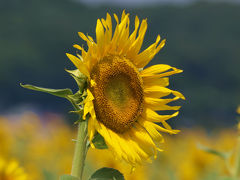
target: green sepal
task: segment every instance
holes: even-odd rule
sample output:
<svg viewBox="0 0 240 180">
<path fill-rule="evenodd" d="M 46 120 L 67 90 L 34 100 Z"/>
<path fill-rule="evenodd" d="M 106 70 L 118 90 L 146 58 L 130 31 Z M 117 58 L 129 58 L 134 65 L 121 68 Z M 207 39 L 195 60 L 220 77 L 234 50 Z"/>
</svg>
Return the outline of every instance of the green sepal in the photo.
<svg viewBox="0 0 240 180">
<path fill-rule="evenodd" d="M 79 109 L 81 110 L 71 111 L 69 111 L 69 113 L 73 113 L 81 115 L 83 114 L 83 109 Z"/>
<path fill-rule="evenodd" d="M 112 168 L 108 168 L 104 167 L 105 168 L 102 168 L 93 173 L 89 180 L 124 180 L 124 177 L 122 173 L 117 170 Z"/>
<path fill-rule="evenodd" d="M 105 142 L 104 138 L 103 138 L 98 132 L 94 137 L 92 141 L 92 142 L 94 145 L 96 149 L 108 149 L 108 147 Z"/>
<path fill-rule="evenodd" d="M 83 101 L 83 97 L 81 92 L 79 91 L 78 90 L 75 94 L 71 95 L 68 96 L 68 99 L 70 99 L 74 102 L 76 102 L 74 103 L 78 105 L 81 104 Z"/>
<path fill-rule="evenodd" d="M 72 89 L 52 89 L 39 87 L 31 85 L 28 84 L 24 85 L 20 83 L 20 85 L 24 88 L 26 88 L 32 90 L 43 92 L 54 95 L 54 96 L 63 97 L 61 98 L 66 98 L 70 95 L 73 95 L 72 91 L 70 90 Z"/>
<path fill-rule="evenodd" d="M 87 76 L 86 76 L 77 69 L 73 70 L 67 70 L 65 69 L 74 79 L 76 82 L 79 88 L 79 89 L 81 93 L 84 89 L 86 85 L 87 81 Z"/>
<path fill-rule="evenodd" d="M 60 180 L 79 180 L 79 178 L 69 175 L 62 175 L 61 177 L 60 175 Z"/>
<path fill-rule="evenodd" d="M 231 153 L 229 152 L 221 152 L 214 149 L 208 147 L 201 144 L 198 144 L 197 146 L 199 149 L 211 154 L 215 155 L 225 160 L 227 160 L 231 155 Z"/>
</svg>

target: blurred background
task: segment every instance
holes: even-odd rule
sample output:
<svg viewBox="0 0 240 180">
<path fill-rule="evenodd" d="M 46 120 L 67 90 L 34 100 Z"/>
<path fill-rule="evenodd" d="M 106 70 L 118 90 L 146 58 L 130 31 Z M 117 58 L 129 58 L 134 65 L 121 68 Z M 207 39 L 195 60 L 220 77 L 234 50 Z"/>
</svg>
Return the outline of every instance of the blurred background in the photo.
<svg viewBox="0 0 240 180">
<path fill-rule="evenodd" d="M 39 1 L 15 0 L 0 0 L 0 19 L 1 23 L 0 38 L 0 113 L 10 113 L 27 108 L 37 111 L 48 111 L 66 114 L 71 108 L 68 102 L 49 95 L 30 91 L 20 87 L 19 82 L 52 88 L 67 88 L 76 89 L 74 81 L 63 69 L 74 69 L 70 61 L 66 57 L 65 53 L 75 53 L 75 49 L 71 46 L 76 43 L 88 47 L 78 36 L 77 32 L 88 33 L 94 37 L 97 18 L 105 17 L 107 12 L 111 13 L 116 12 L 119 16 L 124 8 L 130 13 L 132 21 L 137 14 L 141 19 L 148 18 L 148 28 L 143 49 L 153 42 L 158 34 L 167 39 L 166 45 L 154 59 L 150 65 L 158 63 L 164 63 L 184 70 L 184 72 L 171 78 L 171 87 L 183 93 L 188 99 L 183 103 L 183 107 L 176 123 L 187 126 L 202 125 L 209 127 L 224 126 L 230 126 L 234 123 L 235 110 L 240 101 L 240 75 L 239 71 L 240 63 L 240 25 L 239 21 L 240 13 L 240 6 L 237 1 L 222 1 L 164 0 L 124 0 L 88 0 L 43 0 Z"/>
<path fill-rule="evenodd" d="M 71 45 L 76 44 L 87 46 L 78 36 L 77 32 L 87 33 L 94 37 L 97 18 L 105 18 L 107 12 L 120 15 L 124 9 L 129 12 L 132 23 L 136 15 L 141 19 L 148 18 L 148 28 L 143 49 L 150 45 L 160 33 L 162 38 L 166 38 L 167 42 L 165 46 L 149 65 L 158 64 L 168 64 L 185 71 L 172 77 L 170 88 L 182 92 L 187 100 L 179 103 L 183 106 L 178 117 L 170 121 L 170 124 L 179 129 L 192 128 L 204 129 L 201 135 L 214 134 L 212 129 L 221 129 L 219 133 L 223 131 L 232 134 L 224 128 L 233 128 L 237 123 L 237 116 L 236 109 L 240 102 L 240 20 L 240 1 L 236 0 L 151 0 L 40 0 L 35 1 L 23 0 L 0 0 L 0 114 L 1 118 L 0 137 L 0 157 L 16 157 L 25 168 L 29 171 L 28 167 L 35 167 L 27 162 L 26 157 L 15 149 L 25 150 L 27 144 L 33 146 L 27 138 L 17 135 L 12 129 L 13 123 L 20 132 L 26 129 L 20 119 L 38 119 L 34 121 L 29 121 L 25 124 L 31 133 L 41 134 L 41 143 L 55 137 L 54 133 L 60 131 L 53 127 L 65 127 L 62 133 L 70 133 L 69 138 L 66 142 L 71 143 L 65 146 L 70 148 L 66 152 L 70 164 L 66 167 L 62 167 L 55 171 L 45 171 L 37 172 L 36 166 L 36 179 L 53 179 L 52 172 L 62 173 L 62 168 L 66 172 L 70 169 L 72 144 L 69 139 L 76 137 L 74 132 L 70 132 L 73 127 L 74 116 L 67 113 L 73 108 L 66 100 L 42 93 L 28 90 L 21 88 L 19 83 L 30 84 L 51 88 L 70 88 L 76 91 L 77 87 L 74 81 L 64 69 L 74 69 L 73 65 L 67 58 L 65 53 L 75 53 L 75 49 Z M 6 136 L 11 136 L 15 141 L 24 143 L 17 146 L 6 144 Z M 14 148 L 13 152 L 9 150 L 4 151 L 2 147 Z M 48 150 L 43 150 L 42 157 L 47 155 Z M 33 151 L 33 157 L 42 153 Z M 63 145 L 58 144 L 61 149 Z M 191 135 L 198 138 L 198 135 Z M 48 136 L 50 132 L 54 134 Z M 31 140 L 35 142 L 36 138 Z M 21 141 L 16 137 L 20 137 Z"/>
</svg>

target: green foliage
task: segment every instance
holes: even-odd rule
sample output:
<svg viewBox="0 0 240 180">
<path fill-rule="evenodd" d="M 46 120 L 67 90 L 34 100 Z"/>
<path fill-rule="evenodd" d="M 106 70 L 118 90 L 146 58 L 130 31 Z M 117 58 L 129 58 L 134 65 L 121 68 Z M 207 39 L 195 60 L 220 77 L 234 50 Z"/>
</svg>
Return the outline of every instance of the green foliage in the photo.
<svg viewBox="0 0 240 180">
<path fill-rule="evenodd" d="M 225 160 L 226 160 L 233 154 L 230 153 L 217 151 L 217 150 L 210 148 L 201 144 L 198 144 L 198 148 L 206 152 L 217 156 Z"/>
<path fill-rule="evenodd" d="M 94 144 L 95 148 L 100 149 L 107 149 L 108 148 L 103 137 L 98 133 L 94 136 L 94 140 L 93 138 L 92 143 Z"/>
<path fill-rule="evenodd" d="M 60 180 L 79 180 L 79 179 L 73 176 L 69 175 L 62 175 L 60 178 Z"/>
<path fill-rule="evenodd" d="M 77 69 L 75 70 L 66 70 L 74 79 L 76 82 L 79 88 L 79 90 L 81 93 L 84 89 L 85 86 L 86 88 L 87 78 L 84 74 L 83 74 Z"/>
<path fill-rule="evenodd" d="M 98 170 L 94 173 L 93 174 L 90 178 L 89 180 L 124 180 L 124 176 L 117 170 L 112 168 L 108 168 L 104 167 L 106 168 L 102 168 Z"/>
<path fill-rule="evenodd" d="M 73 95 L 72 91 L 70 90 L 72 89 L 54 89 L 44 88 L 40 87 L 27 84 L 26 85 L 20 84 L 23 88 L 25 88 L 37 91 L 48 93 L 53 95 L 56 96 L 64 98 L 66 98 L 70 95 Z"/>
<path fill-rule="evenodd" d="M 227 170 L 229 175 L 230 176 L 224 176 L 216 179 L 225 180 L 238 180 L 240 175 L 240 136 L 238 136 L 237 142 L 235 147 L 229 152 L 221 152 L 211 148 L 199 144 L 198 147 L 200 149 L 206 152 L 217 156 L 223 159 Z M 231 158 L 233 158 L 233 164 L 231 164 Z M 214 179 L 216 178 L 211 178 Z"/>
</svg>

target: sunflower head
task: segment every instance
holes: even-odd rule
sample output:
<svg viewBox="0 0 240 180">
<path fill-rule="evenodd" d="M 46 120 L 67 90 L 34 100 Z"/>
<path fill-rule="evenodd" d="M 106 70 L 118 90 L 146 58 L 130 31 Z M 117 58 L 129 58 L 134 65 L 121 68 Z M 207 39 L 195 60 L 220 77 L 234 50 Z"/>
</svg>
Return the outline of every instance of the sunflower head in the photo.
<svg viewBox="0 0 240 180">
<path fill-rule="evenodd" d="M 118 133 L 123 133 L 132 127 L 133 123 L 137 120 L 142 111 L 143 101 L 143 83 L 139 75 L 138 70 L 130 61 L 123 57 L 110 55 L 105 57 L 96 64 L 91 73 L 91 77 L 94 81 L 97 84 L 91 88 L 91 92 L 92 92 L 95 98 L 93 102 L 97 119 L 107 127 Z"/>
<path fill-rule="evenodd" d="M 133 165 L 139 164 L 143 161 L 150 161 L 150 157 L 156 154 L 157 150 L 161 151 L 157 144 L 164 141 L 160 132 L 164 132 L 176 134 L 179 130 L 173 130 L 166 121 L 172 117 L 176 116 L 178 112 L 169 115 L 160 115 L 154 111 L 178 110 L 180 106 L 170 106 L 168 103 L 184 97 L 181 93 L 168 89 L 169 81 L 168 76 L 182 72 L 182 71 L 168 65 L 162 64 L 155 65 L 147 68 L 144 68 L 162 48 L 165 44 L 165 40 L 161 40 L 160 36 L 158 35 L 155 42 L 146 49 L 141 52 L 140 51 L 147 28 L 147 20 L 140 21 L 138 17 L 135 18 L 135 29 L 131 34 L 129 28 L 130 22 L 128 14 L 123 11 L 120 21 L 117 15 L 113 14 L 117 25 L 113 33 L 112 18 L 108 13 L 105 19 L 98 19 L 96 27 L 96 42 L 92 37 L 79 32 L 79 36 L 87 43 L 88 47 L 87 51 L 77 44 L 73 46 L 82 52 L 76 55 L 66 54 L 82 74 L 86 75 L 88 84 L 86 88 L 87 96 L 84 102 L 84 113 L 83 118 L 85 119 L 87 114 L 91 115 L 88 121 L 88 133 L 90 144 L 96 133 L 99 133 L 104 139 L 108 147 L 118 159 L 122 159 Z M 166 97 L 171 94 L 175 95 L 172 99 Z"/>
</svg>

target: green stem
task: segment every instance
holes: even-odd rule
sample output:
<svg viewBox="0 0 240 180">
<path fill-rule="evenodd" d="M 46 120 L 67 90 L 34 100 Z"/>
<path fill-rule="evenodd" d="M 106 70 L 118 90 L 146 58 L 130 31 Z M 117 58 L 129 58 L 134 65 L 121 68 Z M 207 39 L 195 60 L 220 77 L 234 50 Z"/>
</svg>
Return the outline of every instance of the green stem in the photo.
<svg viewBox="0 0 240 180">
<path fill-rule="evenodd" d="M 233 176 L 234 178 L 238 179 L 239 172 L 240 168 L 239 170 L 240 166 L 239 168 L 240 162 L 240 136 L 238 135 L 237 141 L 236 154 L 234 168 L 234 169 L 233 173 L 234 171 Z"/>
<path fill-rule="evenodd" d="M 77 139 L 76 141 L 74 154 L 73 158 L 71 175 L 78 178 L 80 180 L 82 180 L 84 165 L 87 152 L 88 149 L 87 144 L 87 128 L 88 120 L 86 119 L 87 120 L 80 119 L 79 123 L 78 124 Z M 70 98 L 67 99 L 71 102 L 71 103 L 76 111 L 79 111 L 80 109 L 78 105 Z M 81 116 L 80 117 L 81 119 Z"/>
<path fill-rule="evenodd" d="M 76 139 L 75 150 L 73 159 L 71 175 L 80 179 L 81 180 L 82 180 L 83 171 L 84 167 L 85 157 L 86 159 L 87 143 L 87 120 L 83 120 L 85 121 L 80 121 L 78 125 L 77 140 Z"/>
</svg>

